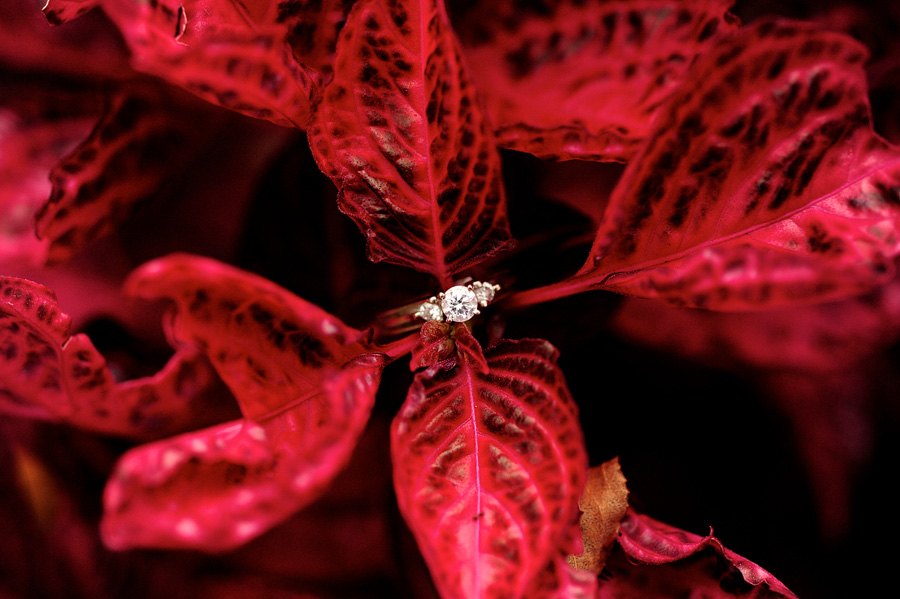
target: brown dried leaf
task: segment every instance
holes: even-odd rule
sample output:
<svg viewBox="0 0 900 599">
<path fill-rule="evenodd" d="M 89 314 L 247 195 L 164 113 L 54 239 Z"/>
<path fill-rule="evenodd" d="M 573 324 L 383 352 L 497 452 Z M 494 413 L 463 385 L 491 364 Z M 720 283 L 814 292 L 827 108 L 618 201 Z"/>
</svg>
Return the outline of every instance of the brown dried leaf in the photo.
<svg viewBox="0 0 900 599">
<path fill-rule="evenodd" d="M 626 513 L 628 505 L 628 492 L 625 478 L 621 471 L 617 457 L 589 470 L 587 482 L 579 506 L 582 512 L 581 526 L 584 549 L 582 555 L 568 555 L 567 562 L 574 568 L 599 574 L 603 568 L 617 538 L 620 522 Z"/>
</svg>

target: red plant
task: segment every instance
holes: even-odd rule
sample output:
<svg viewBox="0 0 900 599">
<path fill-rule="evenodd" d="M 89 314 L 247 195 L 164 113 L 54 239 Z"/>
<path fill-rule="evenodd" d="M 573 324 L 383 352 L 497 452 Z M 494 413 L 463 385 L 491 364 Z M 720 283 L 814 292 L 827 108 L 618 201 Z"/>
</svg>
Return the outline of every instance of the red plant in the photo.
<svg viewBox="0 0 900 599">
<path fill-rule="evenodd" d="M 425 0 L 48 0 L 41 11 L 28 0 L 0 7 L 0 262 L 0 475 L 9 491 L 0 496 L 0 596 L 69 596 L 410 597 L 525 599 L 682 597 L 797 597 L 786 585 L 712 536 L 689 533 L 638 513 L 640 503 L 679 517 L 640 463 L 649 451 L 658 465 L 667 452 L 740 470 L 740 482 L 770 481 L 776 466 L 741 463 L 734 446 L 691 454 L 692 444 L 661 432 L 692 426 L 690 403 L 716 371 L 699 369 L 686 394 L 658 354 L 640 354 L 640 373 L 616 369 L 616 349 L 644 345 L 703 365 L 738 372 L 785 412 L 815 495 L 821 535 L 838 544 L 852 537 L 852 484 L 872 454 L 870 409 L 883 374 L 870 367 L 900 333 L 895 262 L 900 251 L 900 150 L 875 132 L 866 74 L 867 47 L 833 27 L 837 9 L 796 8 L 804 22 L 781 17 L 739 19 L 722 0 L 499 0 L 492 2 Z M 502 284 L 469 322 L 422 322 L 411 315 L 429 296 L 475 279 Z M 857 35 L 879 43 L 877 88 L 895 94 L 900 84 L 886 77 L 900 54 L 871 22 L 900 13 L 846 6 Z M 726 439 L 737 419 L 711 408 L 708 422 Z M 365 248 L 331 208 L 331 198 L 364 234 Z M 756 549 L 777 545 L 774 524 Z M 393 364 L 408 359 L 412 376 Z"/>
</svg>

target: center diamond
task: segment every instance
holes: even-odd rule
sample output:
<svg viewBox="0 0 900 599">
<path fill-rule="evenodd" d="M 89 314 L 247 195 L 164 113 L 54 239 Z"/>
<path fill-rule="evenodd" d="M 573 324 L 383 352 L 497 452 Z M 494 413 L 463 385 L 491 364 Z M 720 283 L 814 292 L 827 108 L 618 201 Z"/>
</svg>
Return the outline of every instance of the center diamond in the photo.
<svg viewBox="0 0 900 599">
<path fill-rule="evenodd" d="M 471 319 L 474 315 L 477 309 L 478 301 L 473 291 L 464 286 L 454 286 L 446 291 L 441 303 L 441 307 L 446 319 L 453 322 L 465 322 Z"/>
</svg>

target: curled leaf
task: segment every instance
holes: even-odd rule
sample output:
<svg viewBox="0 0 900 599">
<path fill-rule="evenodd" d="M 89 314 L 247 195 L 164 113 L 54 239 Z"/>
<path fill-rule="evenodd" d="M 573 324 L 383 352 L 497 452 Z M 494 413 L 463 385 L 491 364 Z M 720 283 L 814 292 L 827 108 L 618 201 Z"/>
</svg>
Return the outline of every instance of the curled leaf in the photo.
<svg viewBox="0 0 900 599">
<path fill-rule="evenodd" d="M 114 550 L 133 547 L 188 548 L 215 551 L 232 549 L 260 535 L 318 497 L 340 469 L 346 465 L 371 412 L 384 361 L 382 356 L 371 354 L 354 359 L 343 368 L 324 377 L 318 390 L 303 401 L 259 422 L 243 419 L 138 447 L 123 455 L 108 483 L 104 495 L 104 516 L 101 530 L 105 544 Z"/>
<path fill-rule="evenodd" d="M 556 0 L 531 6 L 510 0 L 481 3 L 459 20 L 460 34 L 479 89 L 483 90 L 500 145 L 551 159 L 586 159 L 608 161 L 626 161 L 634 156 L 651 129 L 651 120 L 683 81 L 692 62 L 720 38 L 736 30 L 736 19 L 727 12 L 731 0 L 708 0 L 700 1 L 658 0 L 587 2 Z"/>
<path fill-rule="evenodd" d="M 441 0 L 403 0 L 389 4 L 381 0 L 362 0 L 354 6 L 338 42 L 334 79 L 327 87 L 310 120 L 309 142 L 320 167 L 339 186 L 339 208 L 354 220 L 366 237 L 369 259 L 403 265 L 434 275 L 448 288 L 453 274 L 509 246 L 510 240 L 499 154 Z"/>
<path fill-rule="evenodd" d="M 268 280 L 211 259 L 185 254 L 174 254 L 146 263 L 131 275 L 126 283 L 127 293 L 146 299 L 168 299 L 175 302 L 176 311 L 170 322 L 170 333 L 177 343 L 196 348 L 206 354 L 219 374 L 235 395 L 245 417 L 258 420 L 267 418 L 319 394 L 321 381 L 356 357 L 368 352 L 360 333 L 318 307 L 294 295 Z"/>
<path fill-rule="evenodd" d="M 245 114 L 287 126 L 305 128 L 311 96 L 319 85 L 319 75 L 313 70 L 297 62 L 286 40 L 287 28 L 277 23 L 277 8 L 275 3 L 256 1 L 240 3 L 210 0 L 156 0 L 149 2 L 134 0 L 98 0 L 85 3 L 80 0 L 48 0 L 43 9 L 51 23 L 57 24 L 83 13 L 86 6 L 99 5 L 120 30 L 132 54 L 132 64 L 138 70 L 159 76 L 181 86 L 208 101 Z"/>
<path fill-rule="evenodd" d="M 581 521 L 581 536 L 585 551 L 580 555 L 570 555 L 567 559 L 568 564 L 578 570 L 590 572 L 596 575 L 601 572 L 617 538 L 620 522 L 625 515 L 628 507 L 628 491 L 617 458 L 589 470 L 584 492 L 579 502 L 579 507 L 582 512 Z"/>
<path fill-rule="evenodd" d="M 861 293 L 892 279 L 892 259 L 900 250 L 900 154 L 872 131 L 862 67 L 866 49 L 850 38 L 787 21 L 764 21 L 725 40 L 695 62 L 689 77 L 654 123 L 653 132 L 638 158 L 630 163 L 613 194 L 587 263 L 573 278 L 518 300 L 527 303 L 591 289 L 601 289 L 683 305 L 728 311 L 765 308 L 837 298 Z"/>
<path fill-rule="evenodd" d="M 487 368 L 480 344 L 472 335 L 466 324 L 427 322 L 420 331 L 420 338 L 413 350 L 410 366 L 412 370 L 429 367 L 435 364 L 452 358 L 465 360 L 478 370 L 486 373 Z"/>
<path fill-rule="evenodd" d="M 521 597 L 567 541 L 570 526 L 577 515 L 577 499 L 582 490 L 586 468 L 586 455 L 574 405 L 556 362 L 556 349 L 541 340 L 502 341 L 484 353 L 485 370 L 480 369 L 476 360 L 464 357 L 439 363 L 417 374 L 406 400 L 392 427 L 392 452 L 395 486 L 401 511 L 414 534 L 443 598 L 498 596 Z"/>
<path fill-rule="evenodd" d="M 0 411 L 18 416 L 63 422 L 104 434 L 141 438 L 179 431 L 192 421 L 191 404 L 211 382 L 213 377 L 208 365 L 194 352 L 183 350 L 176 353 L 156 376 L 117 384 L 104 359 L 85 334 L 70 335 L 70 318 L 61 312 L 54 293 L 43 286 L 21 279 L 2 277 L 0 283 Z"/>
<path fill-rule="evenodd" d="M 796 599 L 796 596 L 768 572 L 750 561 L 725 548 L 718 539 L 710 534 L 704 537 L 687 532 L 645 516 L 629 509 L 620 526 L 619 542 L 629 559 L 642 564 L 661 565 L 685 559 L 709 547 L 724 558 L 730 566 L 738 571 L 745 582 L 754 587 L 763 586 L 776 596 L 788 599 Z"/>
<path fill-rule="evenodd" d="M 125 285 L 130 292 L 145 298 L 167 298 L 175 302 L 176 310 L 169 320 L 169 334 L 177 344 L 194 347 L 206 354 L 236 398 L 246 418 L 134 449 L 123 457 L 105 491 L 103 533 L 105 544 L 116 549 L 139 546 L 188 547 L 214 552 L 233 548 L 264 532 L 319 496 L 347 462 L 369 418 L 386 356 L 369 352 L 359 333 L 317 307 L 265 279 L 207 258 L 177 254 L 151 261 L 134 272 Z"/>
<path fill-rule="evenodd" d="M 455 325 L 449 323 L 427 322 L 421 327 L 419 339 L 412 351 L 410 369 L 414 371 L 421 368 L 426 368 L 444 360 L 448 359 L 454 355 L 455 343 L 452 334 Z"/>
</svg>

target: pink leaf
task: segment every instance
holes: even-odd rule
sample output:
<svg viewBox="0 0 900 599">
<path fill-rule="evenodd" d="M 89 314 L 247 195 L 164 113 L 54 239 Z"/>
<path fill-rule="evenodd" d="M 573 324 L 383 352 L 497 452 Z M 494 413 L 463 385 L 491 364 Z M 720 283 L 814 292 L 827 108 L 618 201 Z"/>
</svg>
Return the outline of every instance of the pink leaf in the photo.
<svg viewBox="0 0 900 599">
<path fill-rule="evenodd" d="M 414 371 L 422 368 L 426 368 L 450 358 L 455 354 L 455 342 L 452 334 L 455 325 L 449 323 L 427 322 L 421 327 L 419 339 L 412 351 L 410 369 Z"/>
<path fill-rule="evenodd" d="M 900 281 L 895 281 L 869 294 L 861 297 L 809 306 L 777 309 L 750 313 L 725 313 L 679 309 L 649 300 L 629 299 L 621 305 L 612 323 L 615 330 L 633 342 L 716 366 L 741 369 L 751 368 L 772 371 L 800 371 L 825 374 L 853 366 L 886 349 L 900 337 Z"/>
<path fill-rule="evenodd" d="M 50 0 L 43 6 L 43 11 L 47 21 L 54 25 L 60 25 L 76 18 L 84 14 L 95 7 L 100 5 L 103 0 Z"/>
<path fill-rule="evenodd" d="M 168 299 L 174 301 L 177 309 L 170 323 L 170 333 L 177 343 L 197 348 L 207 355 L 219 374 L 235 395 L 245 417 L 256 420 L 266 419 L 318 395 L 321 383 L 329 376 L 340 371 L 346 363 L 370 350 L 361 340 L 361 334 L 318 307 L 294 295 L 266 279 L 207 258 L 185 254 L 173 254 L 147 263 L 135 271 L 126 282 L 126 292 L 145 299 Z"/>
<path fill-rule="evenodd" d="M 476 83 L 485 96 L 500 145 L 551 159 L 585 159 L 622 162 L 633 157 L 651 128 L 651 120 L 682 82 L 695 57 L 708 49 L 716 40 L 736 29 L 736 21 L 727 11 L 731 0 L 678 1 L 660 0 L 589 2 L 558 0 L 530 10 L 511 0 L 482 3 L 461 20 L 459 27 Z"/>
<path fill-rule="evenodd" d="M 116 384 L 103 358 L 84 334 L 70 335 L 70 318 L 62 313 L 51 290 L 26 280 L 2 277 L 0 284 L 0 411 L 24 417 L 66 422 L 79 427 L 106 434 L 134 437 L 156 436 L 181 430 L 192 421 L 191 402 L 209 385 L 213 376 L 208 366 L 195 353 L 185 350 L 177 352 L 163 370 L 153 377 Z"/>
<path fill-rule="evenodd" d="M 900 251 L 897 221 L 900 210 L 900 155 L 872 132 L 863 73 L 864 48 L 848 37 L 789 22 L 766 21 L 727 39 L 697 61 L 690 77 L 655 122 L 654 131 L 639 157 L 627 169 L 615 190 L 587 263 L 574 278 L 518 300 L 522 304 L 597 288 L 684 305 L 721 310 L 738 310 L 824 300 L 863 292 L 892 278 L 891 258 Z"/>
<path fill-rule="evenodd" d="M 790 599 L 796 599 L 795 595 L 769 573 L 757 565 L 725 548 L 719 540 L 711 534 L 703 537 L 681 530 L 638 513 L 630 508 L 620 526 L 619 542 L 628 557 L 638 563 L 652 565 L 666 564 L 687 558 L 709 547 L 722 556 L 731 566 L 739 571 L 744 581 L 754 586 L 765 585 L 775 596 Z"/>
<path fill-rule="evenodd" d="M 426 322 L 421 329 L 419 341 L 413 349 L 410 366 L 411 370 L 430 367 L 439 362 L 453 358 L 465 360 L 480 372 L 487 372 L 487 367 L 480 344 L 472 335 L 469 329 L 465 324 Z"/>
<path fill-rule="evenodd" d="M 104 492 L 103 540 L 112 549 L 123 549 L 131 547 L 190 548 L 214 551 L 229 550 L 254 538 L 317 498 L 326 488 L 336 473 L 346 465 L 370 414 L 384 361 L 382 356 L 373 354 L 358 357 L 325 377 L 317 391 L 308 395 L 302 403 L 287 404 L 285 410 L 257 422 L 246 419 L 235 421 L 135 448 L 122 456 Z"/>
<path fill-rule="evenodd" d="M 132 53 L 132 64 L 138 70 L 159 76 L 185 88 L 208 101 L 245 114 L 287 126 L 305 128 L 309 110 L 309 98 L 317 88 L 319 75 L 296 61 L 286 40 L 287 28 L 276 23 L 275 4 L 263 1 L 239 3 L 213 0 L 160 0 L 152 2 L 133 0 L 99 0 L 93 4 L 99 4 L 121 31 Z M 49 0 L 43 10 L 55 24 L 79 14 L 83 3 L 79 0 Z"/>
<path fill-rule="evenodd" d="M 203 350 L 235 396 L 246 418 L 134 449 L 122 458 L 105 494 L 104 541 L 116 550 L 134 546 L 185 547 L 216 551 L 233 548 L 261 534 L 319 496 L 347 462 L 370 414 L 386 356 L 369 352 L 358 331 L 267 280 L 207 258 L 176 254 L 147 263 L 132 274 L 125 287 L 132 293 L 145 298 L 168 298 L 176 303 L 177 311 L 170 320 L 169 333 L 175 342 Z"/>
<path fill-rule="evenodd" d="M 577 515 L 577 503 L 585 480 L 587 460 L 575 407 L 556 362 L 557 352 L 549 343 L 540 340 L 502 341 L 484 353 L 486 370 L 480 370 L 477 360 L 468 357 L 439 363 L 417 374 L 405 403 L 394 421 L 391 439 L 395 486 L 401 511 L 415 536 L 443 599 L 493 596 L 522 597 L 534 578 L 556 557 Z"/>
<path fill-rule="evenodd" d="M 322 73 L 324 78 L 330 78 L 333 70 L 338 35 L 346 20 L 349 12 L 356 0 L 279 0 L 277 21 L 288 27 L 288 39 L 294 55 L 299 62 Z"/>
<path fill-rule="evenodd" d="M 0 87 L 0 199 L 0 258 L 7 262 L 17 262 L 37 265 L 44 262 L 48 249 L 48 242 L 37 239 L 34 230 L 34 215 L 46 201 L 51 191 L 48 174 L 57 162 L 87 136 L 95 122 L 99 111 L 98 99 L 91 93 L 76 93 L 53 87 L 42 89 L 34 82 L 4 73 L 4 86 Z"/>
<path fill-rule="evenodd" d="M 320 168 L 339 186 L 339 208 L 355 221 L 367 238 L 369 259 L 407 266 L 432 274 L 449 287 L 453 274 L 506 248 L 510 242 L 499 155 L 441 0 L 402 0 L 389 6 L 382 0 L 364 0 L 354 5 L 338 44 L 335 74 L 310 120 L 310 144 Z"/>
<path fill-rule="evenodd" d="M 557 555 L 538 576 L 534 582 L 527 596 L 530 599 L 596 599 L 598 592 L 598 586 L 597 573 L 576 569 L 567 562 L 565 556 Z"/>
<path fill-rule="evenodd" d="M 198 116 L 189 120 L 178 116 L 171 100 L 160 90 L 150 85 L 124 89 L 111 98 L 105 113 L 86 140 L 57 164 L 49 174 L 53 188 L 49 198 L 35 216 L 37 234 L 48 243 L 47 262 L 52 263 L 64 261 L 126 219 L 140 204 L 158 194 L 162 184 L 183 168 L 183 164 L 192 154 L 203 137 L 196 134 L 196 127 L 209 124 L 208 120 Z"/>
</svg>

